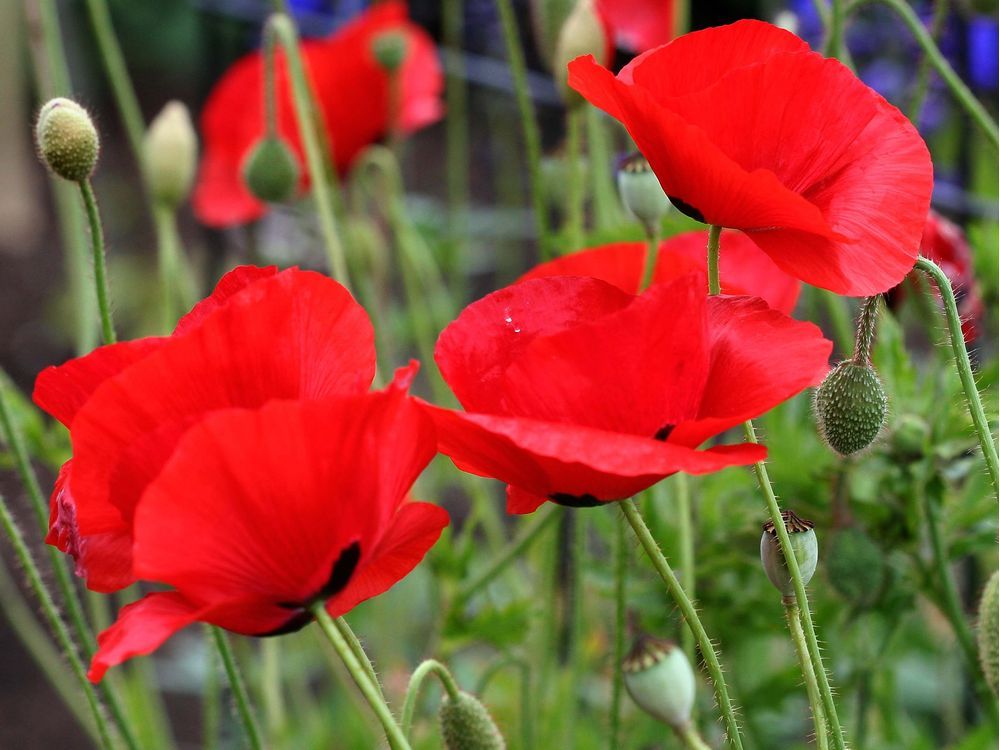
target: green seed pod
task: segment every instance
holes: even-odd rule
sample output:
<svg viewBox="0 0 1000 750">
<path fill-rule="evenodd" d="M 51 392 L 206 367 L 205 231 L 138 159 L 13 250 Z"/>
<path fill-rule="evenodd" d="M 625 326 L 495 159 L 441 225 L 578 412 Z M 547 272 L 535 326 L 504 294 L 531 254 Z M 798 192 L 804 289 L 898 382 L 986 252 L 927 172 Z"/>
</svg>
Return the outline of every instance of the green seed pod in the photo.
<svg viewBox="0 0 1000 750">
<path fill-rule="evenodd" d="M 197 162 L 197 138 L 187 107 L 179 101 L 170 101 L 152 122 L 145 136 L 144 151 L 149 187 L 154 200 L 171 209 L 175 209 L 186 199 L 193 183 Z"/>
<path fill-rule="evenodd" d="M 67 180 L 78 182 L 88 179 L 95 169 L 99 153 L 99 136 L 88 113 L 77 102 L 64 98 L 55 98 L 46 103 L 39 112 L 35 132 L 36 144 L 40 157 L 53 173 Z"/>
<path fill-rule="evenodd" d="M 994 571 L 984 590 L 979 609 L 977 635 L 979 655 L 984 674 L 994 693 L 998 693 L 998 631 L 1000 631 L 1000 617 L 998 613 L 998 572 Z"/>
<path fill-rule="evenodd" d="M 259 141 L 250 152 L 244 161 L 242 170 L 244 181 L 252 194 L 260 200 L 268 202 L 284 202 L 294 195 L 298 182 L 300 171 L 298 161 L 291 149 L 281 137 L 269 136 Z"/>
<path fill-rule="evenodd" d="M 502 735 L 485 707 L 474 695 L 461 691 L 456 699 L 445 698 L 439 710 L 439 717 L 445 750 L 504 750 L 506 746 Z"/>
<path fill-rule="evenodd" d="M 648 161 L 638 152 L 622 160 L 617 173 L 618 188 L 623 203 L 627 210 L 641 222 L 649 235 L 654 233 L 661 219 L 667 212 L 671 205 L 656 176 L 652 171 Z"/>
<path fill-rule="evenodd" d="M 873 368 L 856 364 L 852 361 L 845 361 L 836 366 L 827 376 L 817 390 L 814 402 L 814 410 L 819 432 L 831 448 L 842 456 L 848 456 L 866 448 L 876 439 L 884 424 L 887 412 L 887 398 L 877 374 Z"/>
<path fill-rule="evenodd" d="M 623 679 L 626 689 L 637 705 L 649 714 L 676 729 L 681 729 L 689 725 L 696 689 L 694 673 L 684 652 L 672 642 L 642 634 L 637 639 L 622 663 Z"/>
<path fill-rule="evenodd" d="M 818 555 L 818 545 L 813 522 L 799 518 L 792 510 L 784 510 L 782 515 L 802 578 L 804 584 L 808 584 L 816 570 Z M 762 564 L 767 577 L 787 600 L 794 596 L 794 589 L 773 521 L 769 520 L 764 524 L 760 544 L 760 552 Z"/>
<path fill-rule="evenodd" d="M 403 33 L 395 31 L 387 31 L 378 35 L 372 40 L 371 47 L 373 55 L 380 66 L 388 73 L 392 73 L 399 69 L 405 61 L 408 50 L 408 42 Z"/>
<path fill-rule="evenodd" d="M 608 35 L 592 0 L 578 0 L 560 28 L 552 61 L 555 82 L 564 101 L 570 105 L 583 104 L 583 98 L 574 90 L 568 86 L 568 64 L 579 56 L 592 55 L 602 64 L 607 64 L 610 48 Z"/>
<path fill-rule="evenodd" d="M 878 545 L 859 528 L 846 528 L 833 535 L 825 561 L 827 576 L 832 587 L 849 602 L 857 606 L 868 607 L 874 604 L 880 598 L 886 575 L 885 564 L 882 552 Z"/>
</svg>

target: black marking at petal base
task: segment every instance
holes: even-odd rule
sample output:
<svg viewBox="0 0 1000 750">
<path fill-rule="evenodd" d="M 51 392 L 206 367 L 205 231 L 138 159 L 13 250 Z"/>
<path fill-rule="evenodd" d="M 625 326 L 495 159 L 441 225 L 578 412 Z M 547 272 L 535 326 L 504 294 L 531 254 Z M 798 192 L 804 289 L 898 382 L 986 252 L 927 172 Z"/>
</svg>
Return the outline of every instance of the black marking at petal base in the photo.
<svg viewBox="0 0 1000 750">
<path fill-rule="evenodd" d="M 291 610 L 307 610 L 312 602 L 329 599 L 345 588 L 354 572 L 360 558 L 360 543 L 355 541 L 343 549 L 334 563 L 327 581 L 315 594 L 300 602 L 277 602 L 277 606 Z M 307 622 L 312 617 L 305 612 L 308 617 Z"/>
<path fill-rule="evenodd" d="M 668 195 L 670 202 L 682 213 L 702 223 L 706 223 L 704 216 L 697 208 L 676 197 Z"/>
<path fill-rule="evenodd" d="M 312 622 L 313 618 L 312 614 L 306 610 L 300 610 L 291 616 L 286 623 L 273 630 L 255 635 L 257 637 L 271 637 L 296 632 Z"/>
<path fill-rule="evenodd" d="M 554 493 L 549 495 L 549 499 L 558 504 L 568 507 L 579 508 L 595 507 L 606 504 L 591 494 L 575 495 L 564 493 Z"/>
<path fill-rule="evenodd" d="M 666 442 L 674 429 L 676 425 L 670 424 L 666 424 L 657 431 L 653 436 L 655 440 Z"/>
</svg>

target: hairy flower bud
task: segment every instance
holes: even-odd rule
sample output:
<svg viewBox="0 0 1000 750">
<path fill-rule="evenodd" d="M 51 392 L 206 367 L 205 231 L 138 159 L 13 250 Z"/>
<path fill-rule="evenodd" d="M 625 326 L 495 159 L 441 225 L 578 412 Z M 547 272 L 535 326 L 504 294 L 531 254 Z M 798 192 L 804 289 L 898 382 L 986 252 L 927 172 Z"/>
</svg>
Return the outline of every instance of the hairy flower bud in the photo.
<svg viewBox="0 0 1000 750">
<path fill-rule="evenodd" d="M 672 642 L 642 634 L 637 639 L 622 663 L 623 679 L 626 689 L 637 705 L 649 714 L 678 730 L 689 724 L 695 697 L 695 677 L 689 662 L 683 651 Z"/>
<path fill-rule="evenodd" d="M 172 101 L 167 103 L 150 125 L 145 137 L 144 152 L 149 186 L 153 200 L 175 210 L 186 198 L 193 183 L 197 162 L 197 138 L 187 107 L 179 101 Z"/>
<path fill-rule="evenodd" d="M 593 0 L 578 0 L 562 25 L 557 40 L 553 60 L 553 70 L 556 83 L 563 100 L 570 104 L 583 103 L 583 98 L 569 87 L 567 65 L 576 58 L 588 54 L 592 55 L 603 65 L 608 64 L 613 50 L 609 33 L 598 13 Z"/>
<path fill-rule="evenodd" d="M 818 556 L 818 546 L 813 522 L 799 518 L 792 510 L 784 510 L 781 515 L 785 525 L 804 585 L 810 581 L 816 569 Z M 767 577 L 786 599 L 795 595 L 792 581 L 773 521 L 769 519 L 763 526 L 760 547 L 761 560 Z"/>
<path fill-rule="evenodd" d="M 445 750 L 502 750 L 506 747 L 504 739 L 488 711 L 476 697 L 462 690 L 456 699 L 445 698 L 438 710 Z"/>
<path fill-rule="evenodd" d="M 88 179 L 95 169 L 99 152 L 99 136 L 89 114 L 76 102 L 66 98 L 55 98 L 46 103 L 39 112 L 35 132 L 36 144 L 40 157 L 53 173 L 67 180 L 78 182 Z"/>
<path fill-rule="evenodd" d="M 979 655 L 984 674 L 994 693 L 998 693 L 998 652 L 1000 648 L 998 644 L 998 637 L 1000 629 L 1000 614 L 998 608 L 998 572 L 994 571 L 983 593 L 979 608 L 977 636 Z"/>
<path fill-rule="evenodd" d="M 396 31 L 386 31 L 376 36 L 372 41 L 371 49 L 374 56 L 379 65 L 388 73 L 392 73 L 398 70 L 405 61 L 408 49 L 408 42 L 403 33 Z"/>
<path fill-rule="evenodd" d="M 243 168 L 243 178 L 251 193 L 260 200 L 268 202 L 282 202 L 289 199 L 294 193 L 298 183 L 300 169 L 297 158 L 286 143 L 280 137 L 268 136 L 258 142 L 250 152 L 244 161 Z"/>
<path fill-rule="evenodd" d="M 886 394 L 875 370 L 869 366 L 856 364 L 852 361 L 845 361 L 836 366 L 827 376 L 817 390 L 814 402 L 814 409 L 819 432 L 832 449 L 843 456 L 851 455 L 866 448 L 876 439 L 884 424 L 888 405 Z"/>
<path fill-rule="evenodd" d="M 868 607 L 877 602 L 881 594 L 885 579 L 885 564 L 882 552 L 878 545 L 859 528 L 846 528 L 833 535 L 825 561 L 827 576 L 832 587 L 849 602 L 857 606 Z"/>
<path fill-rule="evenodd" d="M 621 160 L 617 174 L 618 189 L 623 203 L 627 210 L 639 220 L 649 234 L 653 234 L 662 218 L 667 212 L 671 205 L 658 180 L 644 156 L 637 152 Z"/>
</svg>

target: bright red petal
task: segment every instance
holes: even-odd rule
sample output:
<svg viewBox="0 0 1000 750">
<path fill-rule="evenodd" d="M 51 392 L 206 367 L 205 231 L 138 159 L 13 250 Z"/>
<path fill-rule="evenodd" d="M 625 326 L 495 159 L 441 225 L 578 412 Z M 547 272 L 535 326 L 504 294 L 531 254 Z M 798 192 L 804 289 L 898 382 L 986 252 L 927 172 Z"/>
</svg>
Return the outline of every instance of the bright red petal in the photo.
<svg viewBox="0 0 1000 750">
<path fill-rule="evenodd" d="M 537 266 L 519 278 L 518 282 L 539 278 L 554 276 L 579 276 L 595 278 L 610 284 L 629 294 L 634 294 L 638 292 L 645 260 L 646 247 L 644 242 L 619 242 L 579 251 L 553 259 Z"/>
<path fill-rule="evenodd" d="M 218 281 L 211 295 L 198 303 L 178 321 L 173 333 L 174 336 L 183 335 L 190 332 L 200 325 L 210 314 L 221 307 L 232 297 L 248 286 L 263 279 L 272 277 L 279 272 L 276 266 L 261 267 L 249 265 L 235 267 L 228 272 Z"/>
</svg>

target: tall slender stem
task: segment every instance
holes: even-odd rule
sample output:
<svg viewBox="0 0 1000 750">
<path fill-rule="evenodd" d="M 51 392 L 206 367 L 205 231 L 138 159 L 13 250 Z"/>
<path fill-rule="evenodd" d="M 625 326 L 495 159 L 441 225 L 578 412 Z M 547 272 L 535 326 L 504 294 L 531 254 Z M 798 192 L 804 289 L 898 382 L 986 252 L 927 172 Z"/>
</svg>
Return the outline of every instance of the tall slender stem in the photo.
<svg viewBox="0 0 1000 750">
<path fill-rule="evenodd" d="M 595 107 L 588 106 L 586 110 L 587 128 L 588 159 L 593 207 L 593 223 L 596 228 L 605 228 L 613 225 L 617 220 L 619 203 L 615 189 L 615 179 L 612 173 L 612 158 L 606 121 L 601 111 Z"/>
<path fill-rule="evenodd" d="M 93 686 L 87 678 L 84 667 L 68 629 L 59 614 L 55 604 L 42 578 L 40 571 L 11 514 L 4 498 L 0 495 L 0 524 L 12 545 L 16 556 L 40 605 L 45 618 L 70 664 L 71 668 L 85 695 L 98 730 L 101 746 L 109 750 L 113 748 L 108 726 Z"/>
<path fill-rule="evenodd" d="M 524 55 L 520 42 L 516 19 L 511 0 L 495 0 L 501 22 L 521 124 L 528 169 L 529 186 L 540 246 L 540 255 L 543 260 L 547 260 L 551 253 L 548 240 L 549 233 L 541 174 L 541 137 L 528 85 Z"/>
<path fill-rule="evenodd" d="M 460 692 L 454 679 L 446 667 L 438 661 L 433 659 L 423 661 L 412 674 L 407 688 L 402 715 L 401 728 L 404 735 L 409 736 L 411 730 L 417 702 L 422 685 L 426 677 L 432 674 L 438 678 L 450 699 L 458 699 Z"/>
<path fill-rule="evenodd" d="M 312 93 L 301 56 L 297 31 L 291 19 L 283 13 L 276 13 L 269 17 L 265 27 L 265 38 L 276 40 L 282 46 L 288 66 L 295 111 L 299 132 L 302 138 L 315 206 L 332 275 L 337 281 L 349 288 L 349 280 L 346 262 L 333 211 L 333 188 L 324 163 L 323 150 L 313 114 Z"/>
<path fill-rule="evenodd" d="M 714 687 L 717 701 L 723 716 L 728 741 L 733 748 L 742 750 L 742 742 L 734 708 L 728 692 L 722 669 L 713 643 L 706 632 L 692 602 L 687 595 L 642 518 L 633 500 L 623 500 L 619 504 L 625 517 L 667 588 L 671 596 L 694 635 L 705 661 L 706 668 Z"/>
<path fill-rule="evenodd" d="M 210 652 L 206 657 L 208 663 L 202 697 L 202 750 L 219 750 L 219 733 L 221 721 L 220 699 L 221 687 L 218 670 L 218 666 Z M 205 625 L 206 632 L 212 629 L 212 626 Z"/>
<path fill-rule="evenodd" d="M 931 65 L 926 53 L 921 60 L 917 71 L 913 94 L 908 113 L 908 117 L 915 126 L 919 127 L 919 121 L 928 92 L 930 81 Z M 936 40 L 940 34 L 948 14 L 949 4 L 947 0 L 933 0 L 933 15 L 929 32 L 932 40 Z"/>
<path fill-rule="evenodd" d="M 996 495 L 1000 496 L 1000 474 L 997 451 L 989 424 L 983 408 L 973 373 L 970 359 L 965 345 L 961 321 L 951 284 L 946 275 L 934 262 L 921 256 L 917 261 L 916 267 L 931 277 L 939 289 L 943 302 L 956 367 L 965 393 L 967 404 L 982 450 L 987 467 Z"/>
<path fill-rule="evenodd" d="M 830 11 L 827 26 L 827 38 L 825 48 L 825 55 L 828 57 L 841 57 L 843 45 L 843 29 L 845 17 L 844 8 L 844 0 L 830 0 Z"/>
<path fill-rule="evenodd" d="M 153 210 L 154 223 L 156 228 L 158 261 L 162 299 L 162 323 L 164 330 L 169 331 L 174 327 L 181 312 L 192 306 L 195 301 L 191 292 L 191 285 L 185 270 L 186 265 L 182 260 L 182 250 L 178 233 L 175 213 L 169 206 L 157 205 Z"/>
<path fill-rule="evenodd" d="M 692 518 L 689 475 L 679 472 L 672 478 L 675 485 L 677 535 L 680 550 L 681 584 L 692 599 L 696 598 L 697 586 L 696 563 L 694 551 L 694 538 Z M 682 634 L 682 644 L 690 662 L 695 663 L 695 648 L 692 635 L 688 630 Z"/>
<path fill-rule="evenodd" d="M 786 618 L 791 635 L 805 680 L 806 689 L 814 723 L 816 744 L 818 750 L 825 750 L 829 747 L 828 736 L 825 714 L 817 686 L 816 678 L 802 626 L 797 605 L 793 603 L 784 604 Z"/>
<path fill-rule="evenodd" d="M 657 228 L 654 224 L 647 227 L 647 243 L 639 292 L 643 291 L 649 286 L 653 279 L 658 257 L 658 250 L 659 242 Z"/>
<path fill-rule="evenodd" d="M 94 276 L 103 340 L 105 344 L 113 343 L 117 340 L 113 324 L 108 285 L 103 230 L 96 199 L 91 186 L 89 180 L 82 180 L 79 184 L 90 227 Z"/>
<path fill-rule="evenodd" d="M 358 661 L 364 669 L 368 677 L 379 693 L 379 695 L 384 697 L 381 685 L 379 681 L 373 665 L 357 636 L 343 617 L 339 617 L 333 620 L 338 630 L 351 649 Z"/>
<path fill-rule="evenodd" d="M 254 711 L 233 652 L 226 635 L 220 628 L 212 626 L 211 631 L 212 637 L 225 669 L 233 696 L 249 747 L 253 750 L 263 750 L 263 744 Z"/>
<path fill-rule="evenodd" d="M 349 644 L 342 634 L 325 608 L 325 602 L 319 601 L 311 606 L 310 610 L 319 624 L 324 634 L 330 642 L 383 727 L 388 741 L 393 750 L 410 750 L 410 745 L 378 690 L 372 682 L 354 654 Z"/>
<path fill-rule="evenodd" d="M 709 290 L 709 295 L 717 295 L 721 293 L 719 265 L 720 245 L 721 231 L 722 227 L 718 225 L 710 225 L 709 229 L 707 265 Z"/>
<path fill-rule="evenodd" d="M 466 232 L 469 188 L 469 165 L 468 99 L 463 55 L 464 3 L 460 0 L 444 0 L 442 14 L 442 34 L 444 43 L 450 54 L 446 87 L 446 105 L 448 115 L 446 119 L 447 189 L 450 223 L 454 246 L 459 246 Z M 460 278 L 456 252 L 451 259 L 449 278 L 453 280 Z"/>
<path fill-rule="evenodd" d="M 584 227 L 584 194 L 585 182 L 581 174 L 581 160 L 583 152 L 583 112 L 580 107 L 571 107 L 566 110 L 566 142 L 564 158 L 566 172 L 565 205 L 565 220 L 564 224 L 570 250 L 577 250 L 582 246 Z"/>
<path fill-rule="evenodd" d="M 621 702 L 623 682 L 622 665 L 625 656 L 626 644 L 625 632 L 626 628 L 628 550 L 625 521 L 621 518 L 616 518 L 614 537 L 614 571 L 615 593 L 614 644 L 612 668 L 612 688 L 608 737 L 608 750 L 615 750 L 619 747 L 621 716 Z"/>
</svg>

